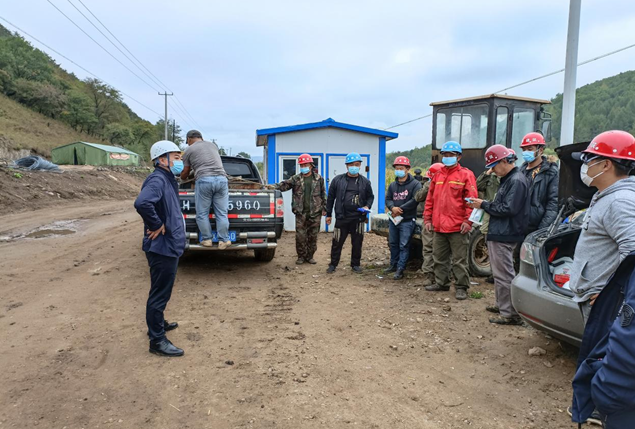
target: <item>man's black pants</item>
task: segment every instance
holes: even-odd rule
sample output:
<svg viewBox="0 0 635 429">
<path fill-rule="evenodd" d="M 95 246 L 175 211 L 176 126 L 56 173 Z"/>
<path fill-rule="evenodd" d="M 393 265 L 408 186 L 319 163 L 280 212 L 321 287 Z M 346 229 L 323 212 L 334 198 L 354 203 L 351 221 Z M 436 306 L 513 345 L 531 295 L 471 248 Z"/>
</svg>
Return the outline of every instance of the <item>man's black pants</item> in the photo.
<svg viewBox="0 0 635 429">
<path fill-rule="evenodd" d="M 150 269 L 151 282 L 151 286 L 146 309 L 146 319 L 150 340 L 153 341 L 163 340 L 165 338 L 164 321 L 164 311 L 171 296 L 172 291 L 176 276 L 179 258 L 177 257 L 170 257 L 151 252 L 146 252 L 146 255 Z"/>
<path fill-rule="evenodd" d="M 352 250 L 351 255 L 351 267 L 360 266 L 362 254 L 362 248 L 365 224 L 363 220 L 361 221 L 357 219 L 337 219 L 334 227 L 331 255 L 331 261 L 330 265 L 337 267 L 340 261 L 343 246 L 349 234 L 351 235 Z"/>
</svg>

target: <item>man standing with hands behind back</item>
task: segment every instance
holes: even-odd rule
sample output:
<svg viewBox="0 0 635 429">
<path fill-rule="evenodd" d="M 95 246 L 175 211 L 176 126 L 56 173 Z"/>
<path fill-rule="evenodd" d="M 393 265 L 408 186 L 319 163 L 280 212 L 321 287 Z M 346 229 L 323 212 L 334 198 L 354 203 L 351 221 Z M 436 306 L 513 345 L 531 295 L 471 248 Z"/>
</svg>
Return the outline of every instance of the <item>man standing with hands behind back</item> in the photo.
<svg viewBox="0 0 635 429">
<path fill-rule="evenodd" d="M 179 259 L 185 249 L 185 231 L 178 194 L 178 185 L 174 177 L 182 171 L 183 166 L 180 149 L 172 142 L 163 140 L 155 143 L 151 148 L 151 158 L 156 168 L 145 180 L 140 193 L 134 204 L 135 208 L 143 220 L 145 233 L 142 248 L 146 255 L 150 269 L 151 286 L 146 309 L 146 319 L 150 341 L 149 352 L 164 356 L 183 356 L 183 350 L 174 346 L 166 337 L 165 332 L 179 327 L 177 323 L 170 323 L 164 319 L 164 311 L 170 298 L 176 276 Z"/>
</svg>

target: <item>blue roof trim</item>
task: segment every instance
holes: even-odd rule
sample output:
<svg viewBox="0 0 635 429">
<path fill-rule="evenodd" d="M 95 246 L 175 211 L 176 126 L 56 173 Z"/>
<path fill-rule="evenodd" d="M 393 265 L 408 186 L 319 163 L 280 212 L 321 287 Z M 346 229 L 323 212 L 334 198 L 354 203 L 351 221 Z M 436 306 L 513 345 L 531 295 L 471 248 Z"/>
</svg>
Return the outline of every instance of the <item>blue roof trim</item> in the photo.
<svg viewBox="0 0 635 429">
<path fill-rule="evenodd" d="M 281 127 L 256 130 L 257 136 L 265 136 L 283 133 L 300 131 L 323 128 L 331 127 L 349 130 L 384 137 L 388 140 L 398 138 L 398 133 L 391 132 L 348 124 L 335 121 L 331 118 L 325 120 L 320 122 Z"/>
</svg>

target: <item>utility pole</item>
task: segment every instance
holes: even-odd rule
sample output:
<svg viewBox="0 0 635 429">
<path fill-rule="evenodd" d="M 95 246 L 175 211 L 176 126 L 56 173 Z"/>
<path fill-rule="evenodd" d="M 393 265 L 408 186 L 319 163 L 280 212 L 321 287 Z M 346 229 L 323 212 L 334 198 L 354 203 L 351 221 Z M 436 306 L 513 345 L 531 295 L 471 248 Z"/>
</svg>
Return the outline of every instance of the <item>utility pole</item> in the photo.
<svg viewBox="0 0 635 429">
<path fill-rule="evenodd" d="M 574 143 L 575 108 L 576 92 L 577 68 L 581 5 L 581 0 L 570 0 L 567 41 L 564 83 L 560 147 Z"/>
<path fill-rule="evenodd" d="M 164 119 L 165 133 L 165 140 L 168 140 L 168 106 L 167 97 L 169 96 L 173 96 L 173 93 L 168 94 L 167 91 L 164 93 L 158 93 L 158 95 L 166 96 L 165 97 L 165 115 Z"/>
</svg>

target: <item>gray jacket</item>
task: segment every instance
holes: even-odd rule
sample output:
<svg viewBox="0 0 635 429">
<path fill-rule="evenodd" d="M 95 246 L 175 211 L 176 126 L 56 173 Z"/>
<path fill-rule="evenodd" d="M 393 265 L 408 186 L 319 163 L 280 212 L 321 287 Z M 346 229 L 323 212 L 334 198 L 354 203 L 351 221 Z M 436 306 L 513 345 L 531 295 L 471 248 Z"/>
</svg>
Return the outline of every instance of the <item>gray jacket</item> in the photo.
<svg viewBox="0 0 635 429">
<path fill-rule="evenodd" d="M 570 275 L 570 287 L 575 295 L 573 299 L 577 302 L 585 302 L 593 295 L 601 292 L 609 279 L 624 258 L 635 249 L 635 177 L 630 177 L 619 181 L 603 191 L 595 194 L 585 215 L 581 233 L 576 246 L 574 260 Z"/>
</svg>

